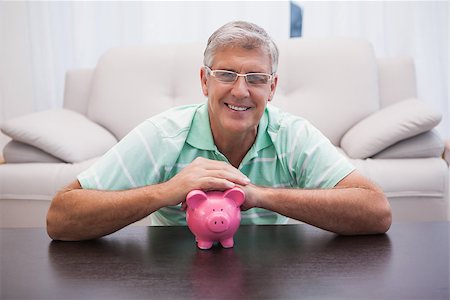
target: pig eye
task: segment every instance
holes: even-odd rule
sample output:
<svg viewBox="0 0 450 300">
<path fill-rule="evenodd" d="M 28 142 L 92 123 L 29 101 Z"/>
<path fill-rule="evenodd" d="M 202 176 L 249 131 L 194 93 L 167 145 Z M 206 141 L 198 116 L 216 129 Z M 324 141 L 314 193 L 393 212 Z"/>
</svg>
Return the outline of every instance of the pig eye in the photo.
<svg viewBox="0 0 450 300">
<path fill-rule="evenodd" d="M 212 210 L 215 211 L 215 209 Z"/>
<path fill-rule="evenodd" d="M 223 208 L 220 210 L 223 211 Z"/>
</svg>

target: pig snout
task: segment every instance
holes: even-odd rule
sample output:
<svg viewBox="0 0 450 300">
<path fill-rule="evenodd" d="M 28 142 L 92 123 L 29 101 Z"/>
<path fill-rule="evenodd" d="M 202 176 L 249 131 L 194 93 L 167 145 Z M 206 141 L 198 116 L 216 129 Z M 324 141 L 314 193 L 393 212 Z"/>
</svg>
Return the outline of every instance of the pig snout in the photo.
<svg viewBox="0 0 450 300">
<path fill-rule="evenodd" d="M 230 222 L 229 217 L 227 214 L 223 213 L 219 212 L 221 213 L 214 213 L 210 215 L 207 219 L 207 225 L 212 232 L 214 232 L 218 233 L 226 231 L 229 227 Z"/>
</svg>

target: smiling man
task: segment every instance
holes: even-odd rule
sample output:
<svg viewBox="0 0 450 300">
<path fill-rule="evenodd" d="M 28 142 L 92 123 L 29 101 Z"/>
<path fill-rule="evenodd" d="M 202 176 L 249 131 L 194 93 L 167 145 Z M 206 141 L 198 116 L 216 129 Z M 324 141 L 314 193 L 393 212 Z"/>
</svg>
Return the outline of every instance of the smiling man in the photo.
<svg viewBox="0 0 450 300">
<path fill-rule="evenodd" d="M 61 240 L 79 240 L 97 238 L 111 233 L 152 214 L 152 223 L 162 225 L 186 225 L 182 202 L 192 189 L 221 190 L 239 186 L 245 191 L 246 199 L 242 207 L 242 224 L 285 224 L 289 217 L 340 234 L 371 234 L 387 232 L 391 223 L 391 211 L 387 200 L 380 189 L 361 175 L 354 168 L 317 129 L 304 119 L 281 111 L 268 103 L 272 100 L 277 84 L 278 49 L 273 41 L 263 29 L 254 24 L 246 22 L 231 22 L 221 27 L 209 38 L 204 55 L 204 65 L 200 70 L 202 92 L 208 99 L 206 104 L 177 107 L 144 121 L 109 151 L 90 168 L 78 176 L 77 180 L 58 193 L 53 200 L 47 216 L 47 229 L 51 238 Z"/>
</svg>

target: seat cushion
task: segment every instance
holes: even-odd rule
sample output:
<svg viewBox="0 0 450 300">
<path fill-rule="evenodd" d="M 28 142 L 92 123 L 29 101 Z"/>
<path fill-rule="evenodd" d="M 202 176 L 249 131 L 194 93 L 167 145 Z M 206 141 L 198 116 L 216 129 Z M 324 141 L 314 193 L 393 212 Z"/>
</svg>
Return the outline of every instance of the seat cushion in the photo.
<svg viewBox="0 0 450 300">
<path fill-rule="evenodd" d="M 4 158 L 6 163 L 26 163 L 30 162 L 41 163 L 47 162 L 48 163 L 62 163 L 63 161 L 37 148 L 30 145 L 12 140 L 4 146 L 3 152 Z"/>
<path fill-rule="evenodd" d="M 446 196 L 448 192 L 448 177 L 449 175 L 447 163 L 441 158 L 398 159 L 356 159 L 349 159 L 361 173 L 372 180 L 382 188 L 388 198 L 425 198 L 429 197 L 434 198 L 442 198 Z"/>
<path fill-rule="evenodd" d="M 73 164 L 67 163 L 33 163 L 11 164 L 0 164 L 0 199 L 35 200 L 51 200 L 59 190 L 75 180 L 77 175 L 93 164 L 97 158 L 78 163 Z"/>
</svg>

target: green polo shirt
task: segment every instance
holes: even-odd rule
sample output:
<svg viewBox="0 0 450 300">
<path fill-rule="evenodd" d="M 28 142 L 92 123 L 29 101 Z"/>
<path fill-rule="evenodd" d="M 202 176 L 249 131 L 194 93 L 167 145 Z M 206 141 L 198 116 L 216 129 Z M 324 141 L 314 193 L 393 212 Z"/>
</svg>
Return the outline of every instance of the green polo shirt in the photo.
<svg viewBox="0 0 450 300">
<path fill-rule="evenodd" d="M 167 181 L 198 157 L 228 162 L 227 158 L 215 146 L 209 123 L 207 104 L 198 104 L 174 108 L 146 120 L 134 129 L 91 167 L 77 177 L 84 189 L 120 190 L 140 187 Z M 268 105 L 259 124 L 256 140 L 240 164 L 239 170 L 249 178 L 253 184 L 269 187 L 282 188 L 332 188 L 342 179 L 355 169 L 319 131 L 303 118 L 286 113 L 273 106 Z M 242 224 L 278 224 L 287 222 L 287 218 L 276 213 L 263 209 L 255 208 L 242 212 Z M 151 215 L 152 225 L 186 225 L 185 214 L 179 206 L 165 207 Z"/>
</svg>

